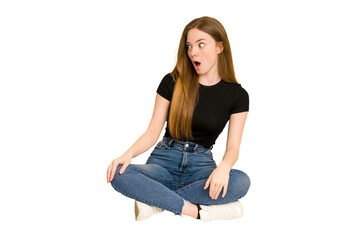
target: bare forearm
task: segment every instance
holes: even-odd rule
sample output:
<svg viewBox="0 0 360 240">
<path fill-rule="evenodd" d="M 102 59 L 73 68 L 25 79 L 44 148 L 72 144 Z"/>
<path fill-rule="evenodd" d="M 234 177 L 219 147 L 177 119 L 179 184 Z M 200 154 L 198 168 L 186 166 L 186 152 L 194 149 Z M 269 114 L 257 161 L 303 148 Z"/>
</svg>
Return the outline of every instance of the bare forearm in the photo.
<svg viewBox="0 0 360 240">
<path fill-rule="evenodd" d="M 225 153 L 223 158 L 219 165 L 220 165 L 227 168 L 230 171 L 237 160 L 239 155 L 239 151 L 236 149 L 227 149 Z"/>
<path fill-rule="evenodd" d="M 159 136 L 148 131 L 147 131 L 142 135 L 141 135 L 139 139 L 124 153 L 124 155 L 128 155 L 132 158 L 133 158 L 141 154 L 146 151 L 150 148 L 155 144 L 159 137 Z"/>
</svg>

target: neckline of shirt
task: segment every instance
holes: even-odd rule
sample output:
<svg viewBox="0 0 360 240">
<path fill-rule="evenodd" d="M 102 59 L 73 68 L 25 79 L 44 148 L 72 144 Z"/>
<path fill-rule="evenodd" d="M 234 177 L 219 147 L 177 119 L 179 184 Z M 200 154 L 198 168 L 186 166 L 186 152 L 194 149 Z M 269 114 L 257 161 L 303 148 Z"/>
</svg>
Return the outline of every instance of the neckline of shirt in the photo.
<svg viewBox="0 0 360 240">
<path fill-rule="evenodd" d="M 219 85 L 223 82 L 223 79 L 220 80 L 220 81 L 215 84 L 211 85 L 204 85 L 199 82 L 199 85 L 204 88 L 210 88 L 215 87 Z"/>
</svg>

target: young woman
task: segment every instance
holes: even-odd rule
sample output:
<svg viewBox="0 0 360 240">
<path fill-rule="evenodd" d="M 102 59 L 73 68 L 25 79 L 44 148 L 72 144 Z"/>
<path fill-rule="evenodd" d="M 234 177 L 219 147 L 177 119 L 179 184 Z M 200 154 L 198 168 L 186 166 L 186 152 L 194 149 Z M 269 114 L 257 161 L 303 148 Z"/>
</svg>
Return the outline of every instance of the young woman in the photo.
<svg viewBox="0 0 360 240">
<path fill-rule="evenodd" d="M 113 160 L 107 170 L 107 183 L 111 182 L 115 190 L 128 197 L 135 199 L 135 214 L 136 220 L 146 219 L 153 214 L 167 210 L 179 215 L 186 215 L 203 220 L 235 219 L 242 216 L 243 212 L 239 199 L 246 195 L 250 185 L 249 177 L 243 172 L 232 168 L 238 158 L 241 139 L 249 107 L 249 97 L 247 91 L 236 81 L 229 41 L 225 30 L 221 23 L 214 18 L 202 17 L 193 20 L 185 27 L 180 42 L 176 65 L 173 71 L 162 79 L 158 87 L 153 115 L 147 130 L 122 156 Z M 217 167 L 213 157 L 211 150 L 216 140 L 229 120 L 226 149 L 222 160 Z M 158 142 L 145 164 L 131 164 L 131 159 L 146 151 L 156 143 L 167 120 L 166 132 L 162 140 Z"/>
</svg>

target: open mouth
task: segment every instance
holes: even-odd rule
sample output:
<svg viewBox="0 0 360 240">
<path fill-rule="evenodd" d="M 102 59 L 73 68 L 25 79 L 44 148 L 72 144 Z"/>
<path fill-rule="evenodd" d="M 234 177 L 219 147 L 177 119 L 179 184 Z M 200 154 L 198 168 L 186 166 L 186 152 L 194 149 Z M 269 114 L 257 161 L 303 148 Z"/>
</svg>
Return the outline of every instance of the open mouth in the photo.
<svg viewBox="0 0 360 240">
<path fill-rule="evenodd" d="M 196 69 L 198 69 L 200 67 L 201 63 L 197 61 L 194 61 L 193 63 Z"/>
</svg>

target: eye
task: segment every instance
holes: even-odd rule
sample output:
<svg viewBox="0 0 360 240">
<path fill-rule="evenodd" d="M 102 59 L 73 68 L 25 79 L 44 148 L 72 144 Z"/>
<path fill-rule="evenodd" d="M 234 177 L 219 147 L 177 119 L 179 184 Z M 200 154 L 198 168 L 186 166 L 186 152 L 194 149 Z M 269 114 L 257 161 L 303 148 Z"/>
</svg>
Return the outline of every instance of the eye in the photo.
<svg viewBox="0 0 360 240">
<path fill-rule="evenodd" d="M 192 47 L 189 45 L 187 45 L 187 48 L 190 49 Z"/>
<path fill-rule="evenodd" d="M 200 43 L 199 46 L 201 48 L 205 46 L 205 44 L 204 43 Z"/>
</svg>

